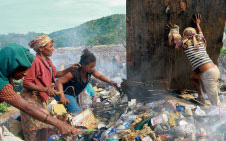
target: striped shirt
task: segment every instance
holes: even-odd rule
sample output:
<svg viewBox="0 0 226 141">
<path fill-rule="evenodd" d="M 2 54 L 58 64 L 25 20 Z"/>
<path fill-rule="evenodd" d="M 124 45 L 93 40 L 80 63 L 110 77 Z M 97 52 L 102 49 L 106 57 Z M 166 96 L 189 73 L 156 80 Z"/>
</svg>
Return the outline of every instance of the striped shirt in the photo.
<svg viewBox="0 0 226 141">
<path fill-rule="evenodd" d="M 206 51 L 205 45 L 203 41 L 200 41 L 199 44 L 199 48 L 197 49 L 194 48 L 194 44 L 192 44 L 186 49 L 184 51 L 186 54 L 192 66 L 193 71 L 194 70 L 207 63 L 212 62 L 212 61 Z M 203 33 L 201 32 L 200 31 L 199 35 L 203 36 Z"/>
</svg>

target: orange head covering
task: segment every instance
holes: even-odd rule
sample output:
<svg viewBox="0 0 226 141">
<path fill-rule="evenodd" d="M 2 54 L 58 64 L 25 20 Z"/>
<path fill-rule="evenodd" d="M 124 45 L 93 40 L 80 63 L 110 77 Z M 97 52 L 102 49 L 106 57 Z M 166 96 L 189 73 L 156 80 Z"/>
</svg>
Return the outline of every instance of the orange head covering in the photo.
<svg viewBox="0 0 226 141">
<path fill-rule="evenodd" d="M 35 50 L 37 52 L 39 48 L 44 47 L 50 42 L 52 42 L 52 39 L 46 35 L 42 35 L 37 37 L 29 43 L 29 46 Z"/>
</svg>

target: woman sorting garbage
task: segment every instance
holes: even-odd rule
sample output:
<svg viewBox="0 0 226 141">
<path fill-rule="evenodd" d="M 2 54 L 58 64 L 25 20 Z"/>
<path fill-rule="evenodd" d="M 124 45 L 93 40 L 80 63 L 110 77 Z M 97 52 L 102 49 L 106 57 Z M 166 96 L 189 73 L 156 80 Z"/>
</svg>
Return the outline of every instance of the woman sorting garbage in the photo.
<svg viewBox="0 0 226 141">
<path fill-rule="evenodd" d="M 57 95 L 56 91 L 53 86 L 54 82 L 55 84 L 55 79 L 64 75 L 77 67 L 76 64 L 62 71 L 57 71 L 51 60 L 48 58 L 53 55 L 54 48 L 52 39 L 46 35 L 42 35 L 37 37 L 29 43 L 29 45 L 36 53 L 36 55 L 31 67 L 28 71 L 27 74 L 24 79 L 23 83 L 23 87 L 24 87 L 22 95 L 25 100 L 31 105 L 35 106 L 38 109 L 42 110 L 47 115 L 46 118 L 48 118 L 49 112 L 48 114 L 47 105 L 54 99 L 53 97 Z M 44 132 L 43 129 L 46 129 L 51 128 L 47 124 L 40 122 L 34 119 L 24 112 L 22 110 L 21 115 L 21 120 L 23 133 L 26 140 L 46 140 L 48 136 L 43 135 L 39 136 L 38 130 Z M 45 131 L 47 132 L 48 130 Z"/>
<path fill-rule="evenodd" d="M 191 27 L 186 28 L 183 33 L 183 38 L 179 33 L 179 26 L 170 24 L 166 27 L 170 30 L 169 37 L 169 41 L 171 45 L 173 44 L 178 48 L 182 48 L 186 54 L 192 66 L 193 71 L 191 75 L 190 76 L 191 81 L 198 93 L 198 100 L 203 103 L 205 103 L 205 97 L 202 88 L 201 84 L 198 80 L 202 80 L 205 90 L 212 105 L 219 105 L 220 103 L 219 97 L 218 94 L 218 81 L 220 74 L 220 72 L 218 68 L 213 62 L 207 53 L 206 48 L 206 41 L 204 37 L 200 26 L 201 20 L 201 15 L 197 14 L 193 20 L 196 25 L 196 29 L 195 29 Z"/>
<path fill-rule="evenodd" d="M 98 72 L 95 68 L 96 64 L 96 58 L 93 53 L 91 53 L 88 49 L 84 49 L 80 59 L 80 63 L 81 67 L 78 68 L 72 71 L 71 71 L 62 77 L 57 80 L 56 84 L 57 88 L 60 92 L 60 95 L 56 96 L 56 100 L 57 100 L 64 104 L 68 112 L 75 114 L 80 112 L 82 111 L 77 101 L 79 101 L 78 98 L 80 94 L 85 88 L 89 82 L 91 78 L 92 75 L 96 78 L 104 82 L 109 83 L 111 86 L 118 87 L 116 82 L 111 81 L 103 75 Z"/>
<path fill-rule="evenodd" d="M 60 130 L 62 134 L 74 134 L 74 128 L 67 124 L 61 121 L 54 118 L 46 113 L 41 109 L 34 105 L 32 105 L 13 90 L 14 87 L 13 82 L 14 78 L 16 80 L 22 79 L 25 75 L 26 76 L 27 71 L 32 65 L 33 59 L 34 61 L 34 56 L 30 53 L 28 49 L 16 44 L 10 44 L 0 49 L 0 64 L 1 62 L 0 69 L 0 102 L 4 102 L 4 101 L 13 106 L 19 109 L 28 115 L 40 121 L 38 122 L 41 123 L 45 123 L 50 124 L 56 127 Z M 5 129 L 1 130 L 1 132 L 3 131 L 1 138 L 1 139 L 10 140 L 14 140 L 16 141 L 20 139 L 16 137 L 9 137 L 8 133 L 4 134 L 7 130 L 3 127 Z M 33 141 L 38 139 L 31 139 L 31 138 L 28 140 Z M 32 131 L 29 133 L 32 134 Z M 6 135 L 8 136 L 3 136 Z"/>
</svg>

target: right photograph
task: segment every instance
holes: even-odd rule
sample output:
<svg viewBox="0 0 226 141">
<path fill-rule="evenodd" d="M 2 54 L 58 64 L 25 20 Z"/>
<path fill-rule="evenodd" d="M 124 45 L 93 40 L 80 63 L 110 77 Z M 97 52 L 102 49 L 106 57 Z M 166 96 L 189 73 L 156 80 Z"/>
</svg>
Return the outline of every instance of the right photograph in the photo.
<svg viewBox="0 0 226 141">
<path fill-rule="evenodd" d="M 127 0 L 126 7 L 126 48 L 127 54 L 126 58 L 127 68 L 127 78 L 122 81 L 122 89 L 127 95 L 129 101 L 136 99 L 137 104 L 146 105 L 142 108 L 148 108 L 148 110 L 144 110 L 146 114 L 151 111 L 145 120 L 142 119 L 142 124 L 148 126 L 142 126 L 136 136 L 139 136 L 141 130 L 150 127 L 148 136 L 142 137 L 141 140 L 162 140 L 166 141 L 170 140 L 177 141 L 226 140 L 224 135 L 226 110 L 225 91 L 225 73 L 225 31 L 226 9 L 225 11 L 226 2 L 223 0 L 209 1 L 211 0 L 165 0 L 161 1 L 149 0 L 140 1 L 132 0 Z M 139 127 L 135 127 L 136 132 Z"/>
</svg>

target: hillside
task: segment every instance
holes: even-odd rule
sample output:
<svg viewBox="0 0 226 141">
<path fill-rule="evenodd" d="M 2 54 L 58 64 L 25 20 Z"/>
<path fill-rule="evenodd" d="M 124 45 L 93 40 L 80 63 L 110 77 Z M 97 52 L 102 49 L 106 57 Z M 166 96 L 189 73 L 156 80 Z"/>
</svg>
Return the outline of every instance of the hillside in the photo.
<svg viewBox="0 0 226 141">
<path fill-rule="evenodd" d="M 126 38 L 126 31 L 125 14 L 117 14 L 113 15 L 94 20 L 85 23 L 79 26 L 72 28 L 62 30 L 51 33 L 48 35 L 54 40 L 55 46 L 56 48 L 60 47 L 77 46 L 92 46 L 97 45 L 116 44 L 120 43 L 125 42 Z M 0 33 L 0 48 L 10 43 L 17 43 L 26 47 L 28 47 L 28 43 L 33 39 L 38 36 L 43 34 L 45 33 L 41 33 L 29 32 L 31 33 L 23 34 L 18 34 L 12 33 L 5 35 L 1 35 Z"/>
<path fill-rule="evenodd" d="M 77 27 L 63 30 L 52 33 L 48 35 L 53 39 L 55 43 L 55 47 L 74 46 L 78 46 L 85 45 L 90 46 L 97 45 L 112 44 L 116 44 L 121 43 L 121 42 L 126 40 L 126 30 L 125 15 L 123 14 L 117 14 L 111 16 L 105 17 L 87 22 Z"/>
<path fill-rule="evenodd" d="M 23 34 L 18 34 L 12 33 L 5 35 L 1 35 L 0 33 L 0 48 L 5 46 L 10 43 L 16 43 L 26 47 L 28 47 L 28 43 L 36 37 L 41 35 L 45 33 L 41 33 L 29 32 L 31 33 Z"/>
</svg>

